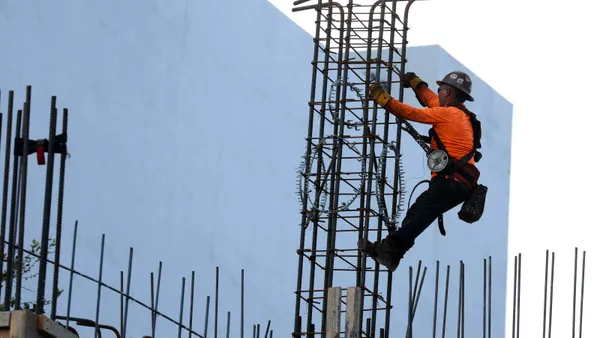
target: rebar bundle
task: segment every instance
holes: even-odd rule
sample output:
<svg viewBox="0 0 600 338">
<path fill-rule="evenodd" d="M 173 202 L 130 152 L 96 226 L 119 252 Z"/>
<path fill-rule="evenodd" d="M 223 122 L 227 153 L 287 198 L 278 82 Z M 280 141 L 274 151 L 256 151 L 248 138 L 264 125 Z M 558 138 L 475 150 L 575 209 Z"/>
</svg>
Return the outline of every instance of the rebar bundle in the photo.
<svg viewBox="0 0 600 338">
<path fill-rule="evenodd" d="M 56 96 L 51 96 L 49 133 L 47 138 L 39 139 L 30 139 L 30 130 L 32 87 L 27 85 L 25 99 L 21 109 L 16 109 L 16 123 L 13 142 L 13 117 L 16 106 L 14 92 L 9 90 L 8 97 L 7 124 L 5 143 L 5 154 L 2 209 L 0 224 L 0 251 L 4 253 L 6 244 L 8 250 L 0 263 L 0 271 L 3 271 L 5 260 L 7 275 L 5 284 L 3 310 L 22 308 L 23 272 L 28 268 L 24 253 L 25 225 L 27 201 L 27 188 L 29 157 L 35 154 L 38 165 L 46 165 L 45 187 L 41 233 L 37 248 L 39 253 L 39 266 L 36 301 L 31 306 L 37 314 L 43 314 L 47 303 L 51 304 L 51 316 L 54 320 L 56 313 L 56 303 L 58 286 L 59 266 L 54 265 L 51 300 L 46 300 L 45 292 L 49 246 L 52 242 L 54 246 L 54 261 L 60 262 L 60 252 L 65 172 L 65 164 L 68 154 L 66 145 L 67 141 L 68 109 L 63 109 L 62 132 L 58 135 L 56 131 L 58 110 L 56 106 Z M 50 221 L 53 197 L 53 182 L 56 154 L 60 154 L 56 229 L 53 240 L 50 240 Z M 11 196 L 9 201 L 8 193 L 9 185 L 11 189 Z M 11 178 L 11 160 L 13 161 Z"/>
</svg>

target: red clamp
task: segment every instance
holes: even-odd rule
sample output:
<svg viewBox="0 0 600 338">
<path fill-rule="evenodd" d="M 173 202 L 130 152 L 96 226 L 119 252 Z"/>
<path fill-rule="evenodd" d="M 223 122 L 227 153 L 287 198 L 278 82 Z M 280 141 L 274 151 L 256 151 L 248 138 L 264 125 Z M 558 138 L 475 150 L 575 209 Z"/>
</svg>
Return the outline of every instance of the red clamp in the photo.
<svg viewBox="0 0 600 338">
<path fill-rule="evenodd" d="M 44 145 L 44 142 L 40 142 L 38 141 L 36 148 L 37 159 L 38 165 L 45 165 Z"/>
</svg>

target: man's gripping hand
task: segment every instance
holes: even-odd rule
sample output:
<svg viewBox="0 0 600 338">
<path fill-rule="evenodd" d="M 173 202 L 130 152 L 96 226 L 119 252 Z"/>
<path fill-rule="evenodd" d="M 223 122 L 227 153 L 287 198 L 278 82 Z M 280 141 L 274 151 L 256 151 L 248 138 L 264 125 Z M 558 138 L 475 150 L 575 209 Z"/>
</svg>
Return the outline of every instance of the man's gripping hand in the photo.
<svg viewBox="0 0 600 338">
<path fill-rule="evenodd" d="M 429 85 L 428 84 L 418 77 L 415 73 L 411 72 L 407 72 L 401 77 L 400 81 L 402 86 L 406 88 L 412 88 L 414 91 L 422 82 L 426 85 Z"/>
<path fill-rule="evenodd" d="M 369 88 L 369 95 L 374 99 L 376 103 L 382 107 L 386 107 L 385 106 L 392 97 L 384 90 L 380 84 L 372 84 Z"/>
</svg>

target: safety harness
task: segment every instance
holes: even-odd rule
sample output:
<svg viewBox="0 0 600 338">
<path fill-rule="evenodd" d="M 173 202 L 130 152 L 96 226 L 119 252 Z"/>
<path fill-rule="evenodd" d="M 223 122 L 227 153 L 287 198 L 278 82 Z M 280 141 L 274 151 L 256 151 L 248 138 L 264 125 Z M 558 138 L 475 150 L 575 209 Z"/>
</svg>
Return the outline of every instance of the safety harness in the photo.
<svg viewBox="0 0 600 338">
<path fill-rule="evenodd" d="M 474 113 L 470 112 L 463 104 L 449 104 L 465 112 L 468 115 L 473 129 L 473 148 L 468 154 L 457 160 L 450 158 L 446 148 L 433 127 L 429 131 L 429 137 L 419 134 L 413 126 L 406 120 L 401 120 L 400 128 L 405 131 L 423 148 L 427 155 L 427 164 L 430 170 L 446 177 L 454 179 L 462 183 L 469 192 L 469 196 L 462 206 L 458 214 L 459 218 L 468 223 L 474 223 L 480 219 L 484 210 L 487 187 L 478 183 L 480 172 L 475 166 L 467 163 L 473 156 L 475 162 L 477 162 L 482 158 L 482 154 L 476 149 L 481 149 L 481 139 L 482 133 L 481 124 Z M 440 232 L 444 237 L 446 234 L 443 219 L 443 213 L 438 218 L 438 227 Z M 431 139 L 435 139 L 438 149 L 433 149 L 429 146 Z M 429 181 L 424 181 L 418 184 L 423 183 Z"/>
<path fill-rule="evenodd" d="M 439 174 L 440 174 L 455 178 L 465 185 L 470 192 L 473 189 L 477 183 L 480 174 L 478 169 L 473 165 L 467 163 L 473 156 L 476 163 L 482 158 L 482 154 L 477 149 L 481 149 L 481 124 L 474 113 L 470 112 L 465 106 L 452 104 L 450 105 L 462 110 L 466 114 L 467 114 L 471 123 L 473 131 L 473 149 L 461 158 L 457 160 L 450 158 L 448 151 L 433 127 L 429 131 L 429 136 L 434 139 L 439 149 L 431 152 L 442 151 L 446 158 L 448 158 L 447 163 L 440 170 L 433 170 Z M 457 176 L 453 174 L 459 174 Z"/>
<path fill-rule="evenodd" d="M 455 179 L 464 185 L 470 194 L 467 199 L 463 204 L 458 214 L 459 218 L 468 223 L 476 222 L 482 216 L 485 203 L 485 199 L 487 191 L 487 187 L 478 183 L 480 172 L 474 165 L 467 163 L 472 157 L 476 163 L 482 158 L 482 154 L 477 150 L 481 148 L 481 137 L 482 135 L 481 124 L 474 113 L 470 112 L 467 108 L 460 104 L 449 104 L 461 110 L 468 115 L 473 131 L 473 149 L 461 158 L 457 160 L 450 157 L 445 146 L 436 132 L 433 127 L 429 131 L 429 135 L 430 139 L 434 139 L 437 145 L 438 149 L 431 152 L 428 156 L 428 164 L 434 152 L 437 152 L 442 161 L 436 161 L 438 165 L 435 172 L 448 178 Z M 438 218 L 438 225 L 440 233 L 445 237 L 446 233 L 444 226 L 442 213 Z"/>
</svg>

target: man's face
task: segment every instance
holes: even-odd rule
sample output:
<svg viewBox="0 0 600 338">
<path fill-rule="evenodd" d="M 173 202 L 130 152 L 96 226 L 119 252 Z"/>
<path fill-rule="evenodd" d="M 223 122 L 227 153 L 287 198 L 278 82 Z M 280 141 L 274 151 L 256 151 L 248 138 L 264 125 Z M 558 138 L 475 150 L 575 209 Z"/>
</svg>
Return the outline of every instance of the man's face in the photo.
<svg viewBox="0 0 600 338">
<path fill-rule="evenodd" d="M 444 85 L 443 85 L 438 88 L 438 95 L 440 106 L 444 106 L 451 101 L 451 91 L 449 87 Z"/>
</svg>

